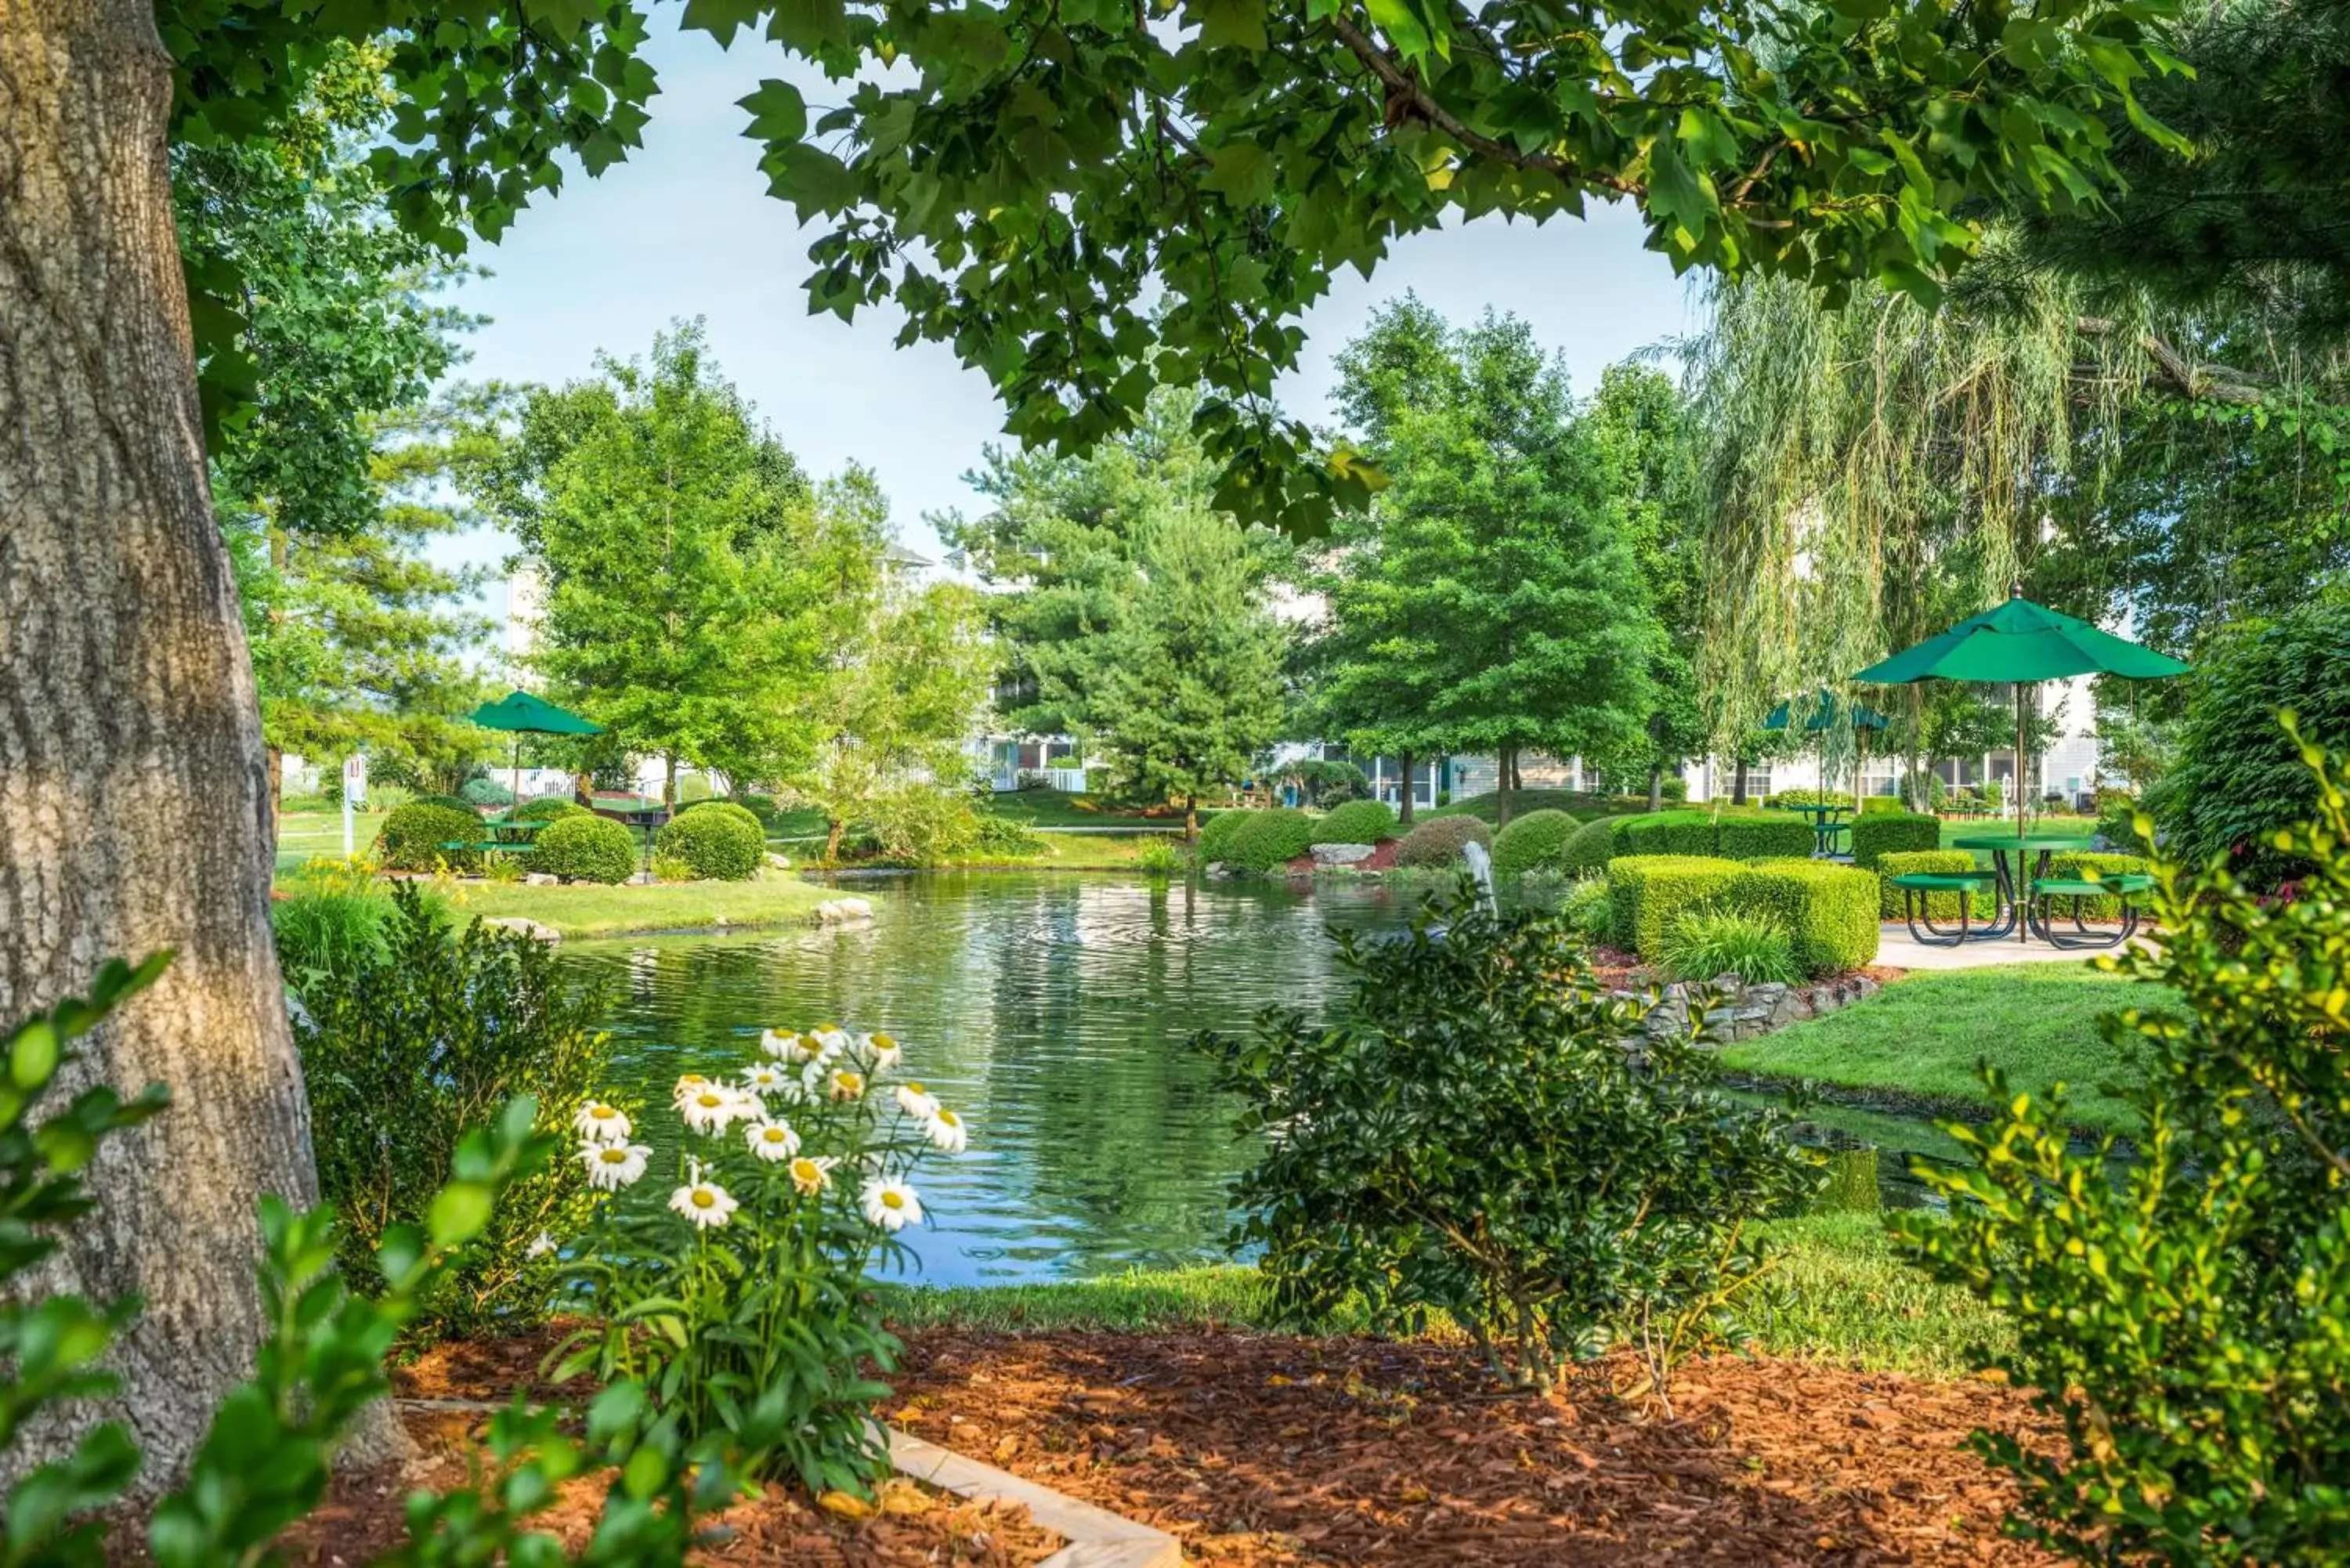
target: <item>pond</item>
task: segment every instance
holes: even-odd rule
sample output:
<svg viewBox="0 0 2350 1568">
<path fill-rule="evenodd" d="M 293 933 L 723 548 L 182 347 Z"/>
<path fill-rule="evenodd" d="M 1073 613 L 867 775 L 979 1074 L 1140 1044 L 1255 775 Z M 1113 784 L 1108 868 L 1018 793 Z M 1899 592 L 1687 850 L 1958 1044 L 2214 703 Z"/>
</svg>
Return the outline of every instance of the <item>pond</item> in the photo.
<svg viewBox="0 0 2350 1568">
<path fill-rule="evenodd" d="M 1315 887 L 1260 882 L 1152 882 L 1128 877 L 1018 872 L 926 874 L 859 879 L 844 888 L 874 903 L 876 921 L 864 929 L 660 937 L 565 945 L 566 962 L 613 989 L 614 1088 L 660 1101 L 679 1073 L 752 1059 L 759 1029 L 809 1027 L 827 1021 L 894 1034 L 909 1048 L 908 1071 L 970 1120 L 973 1145 L 962 1158 L 928 1164 L 921 1185 L 932 1226 L 909 1235 L 928 1283 L 970 1283 L 1093 1275 L 1211 1261 L 1222 1256 L 1226 1185 L 1253 1154 L 1232 1132 L 1232 1106 L 1209 1088 L 1210 1065 L 1186 1048 L 1197 1029 L 1241 1030 L 1266 1005 L 1316 1011 L 1338 985 L 1326 927 L 1379 929 L 1404 926 L 1425 889 L 1330 878 Z"/>
<path fill-rule="evenodd" d="M 1268 1005 L 1319 1012 L 1341 985 L 1328 929 L 1393 929 L 1407 925 L 1427 886 L 1367 880 L 1159 882 L 1110 874 L 935 873 L 858 879 L 844 888 L 874 903 L 876 921 L 864 929 L 663 936 L 565 945 L 565 962 L 612 990 L 613 1091 L 659 1103 L 681 1072 L 747 1065 L 762 1027 L 806 1028 L 824 1022 L 892 1033 L 909 1048 L 907 1072 L 972 1123 L 971 1150 L 928 1165 L 920 1184 L 931 1225 L 908 1233 L 923 1281 L 944 1285 L 1089 1276 L 1222 1260 L 1228 1182 L 1254 1155 L 1232 1131 L 1234 1106 L 1210 1088 L 1210 1064 L 1187 1048 L 1196 1030 L 1242 1031 Z M 1955 1147 L 1923 1120 L 1818 1106 L 1797 1135 L 1838 1151 L 1840 1202 L 1908 1207 L 1927 1199 L 1908 1168 L 1911 1154 L 1948 1158 Z"/>
</svg>

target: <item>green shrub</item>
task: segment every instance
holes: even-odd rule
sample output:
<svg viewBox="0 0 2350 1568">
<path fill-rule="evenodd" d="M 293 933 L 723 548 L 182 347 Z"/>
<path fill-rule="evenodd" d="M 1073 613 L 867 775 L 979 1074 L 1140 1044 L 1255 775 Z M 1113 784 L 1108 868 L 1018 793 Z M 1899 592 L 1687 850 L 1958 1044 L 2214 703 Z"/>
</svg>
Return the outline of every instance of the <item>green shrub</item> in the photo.
<svg viewBox="0 0 2350 1568">
<path fill-rule="evenodd" d="M 549 943 L 474 920 L 460 930 L 411 883 L 395 886 L 380 958 L 307 986 L 293 1026 L 312 1106 L 312 1134 L 322 1197 L 347 1218 L 340 1255 L 346 1277 L 363 1295 L 380 1295 L 386 1287 L 375 1251 L 388 1226 L 421 1223 L 464 1134 L 493 1108 L 522 1094 L 536 1096 L 538 1132 L 567 1137 L 571 1116 L 590 1093 L 606 1042 L 597 1027 L 609 997 L 572 984 Z M 440 1326 L 460 1332 L 543 1318 L 552 1298 L 553 1260 L 529 1252 L 541 1233 L 563 1242 L 583 1224 L 588 1201 L 584 1170 L 566 1158 L 518 1181 L 492 1220 L 480 1251 L 430 1307 Z"/>
<path fill-rule="evenodd" d="M 1713 857 L 1627 855 L 1609 860 L 1607 870 L 1611 909 L 1611 938 L 1616 947 L 1650 960 L 1658 958 L 1681 914 L 1721 895 L 1746 869 L 1741 863 Z"/>
<path fill-rule="evenodd" d="M 1809 856 L 1816 846 L 1816 832 L 1809 820 L 1792 815 L 1771 814 L 1752 815 L 1726 814 L 1719 820 L 1717 853 L 1729 859 L 1752 860 Z"/>
<path fill-rule="evenodd" d="M 1267 872 L 1278 869 L 1291 860 L 1310 851 L 1314 821 L 1302 811 L 1292 808 L 1276 808 L 1252 814 L 1226 844 L 1222 858 L 1229 864 L 1252 871 Z"/>
<path fill-rule="evenodd" d="M 2097 966 L 2136 980 L 2101 1025 L 2107 1043 L 2137 1073 L 2119 1091 L 2138 1111 L 2132 1149 L 2076 1147 L 2064 1093 L 2024 1096 L 1986 1073 L 1992 1119 L 1980 1127 L 1950 1124 L 1961 1159 L 1921 1173 L 1948 1210 L 1908 1210 L 1892 1218 L 1897 1244 L 1934 1275 L 2006 1311 L 2016 1344 L 1997 1364 L 2049 1417 L 2045 1441 L 1978 1431 L 1972 1446 L 2016 1478 L 2028 1536 L 2077 1562 L 2239 1564 L 2341 1563 L 2350 1533 L 2341 1480 L 2350 1474 L 2350 1401 L 2341 1397 L 2350 1305 L 2350 1238 L 2342 1171 L 2350 1167 L 2350 1065 L 2341 1002 L 2345 910 L 2350 910 L 2350 805 L 2330 768 L 2312 763 L 2314 826 L 2285 828 L 2269 852 L 2306 870 L 2297 898 L 2277 900 L 2225 869 L 2162 870 L 2151 904 L 2169 940 L 2100 956 Z"/>
<path fill-rule="evenodd" d="M 1607 940 L 1613 921 L 1608 888 L 1605 876 L 1582 876 L 1566 889 L 1557 906 L 1558 916 L 1567 928 L 1587 941 L 1596 943 Z"/>
<path fill-rule="evenodd" d="M 1641 815 L 1619 819 L 1616 835 L 1616 853 L 1619 856 L 1715 856 L 1718 839 L 1714 815 L 1707 810 L 1690 809 Z"/>
<path fill-rule="evenodd" d="M 1871 795 L 1861 798 L 1858 815 L 1864 819 L 1883 815 L 1909 815 L 1905 802 L 1898 795 Z"/>
<path fill-rule="evenodd" d="M 1024 822 L 992 812 L 979 812 L 974 848 L 978 853 L 991 857 L 1025 857 L 1042 855 L 1048 846 L 1045 837 Z"/>
<path fill-rule="evenodd" d="M 1373 800 L 1353 800 L 1334 808 L 1314 825 L 1311 844 L 1374 845 L 1396 836 L 1397 821 L 1393 810 L 1383 802 Z"/>
<path fill-rule="evenodd" d="M 682 806 L 671 820 L 681 819 L 687 815 L 714 814 L 723 815 L 764 836 L 764 826 L 757 814 L 737 801 L 718 797 L 705 799 Z"/>
<path fill-rule="evenodd" d="M 512 805 L 514 798 L 511 788 L 491 777 L 482 776 L 468 780 L 460 789 L 460 797 L 471 805 L 501 807 Z"/>
<path fill-rule="evenodd" d="M 1879 916 L 1884 921 L 1904 919 L 1904 891 L 1893 885 L 1892 878 L 1901 875 L 1958 873 L 1980 868 L 1970 851 L 1931 849 L 1912 851 L 1886 851 L 1879 855 L 1873 868 L 1879 880 Z M 1960 893 L 1937 892 L 1925 895 L 1925 914 L 1938 924 L 1955 924 L 1960 918 Z M 1971 919 L 1987 922 L 1996 914 L 1996 898 L 1988 882 L 1972 896 Z"/>
<path fill-rule="evenodd" d="M 1138 847 L 1136 865 L 1144 874 L 1156 877 L 1170 877 L 1180 873 L 1185 866 L 1182 852 L 1169 836 L 1152 835 Z"/>
<path fill-rule="evenodd" d="M 536 837 L 528 858 L 532 869 L 569 881 L 579 880 L 617 884 L 627 880 L 637 869 L 637 846 L 629 827 L 617 821 L 589 814 L 554 820 Z"/>
<path fill-rule="evenodd" d="M 1788 931 L 1794 962 L 1807 974 L 1836 973 L 1866 966 L 1877 958 L 1881 932 L 1878 915 L 1879 882 L 1876 873 L 1817 859 L 1788 859 L 1753 863 L 1723 892 L 1721 902 L 1729 909 L 1769 918 Z"/>
<path fill-rule="evenodd" d="M 2130 854 L 2085 851 L 2059 851 L 2052 856 L 2049 875 L 2054 878 L 2087 880 L 2093 872 L 2106 877 L 2148 873 L 2152 864 L 2145 857 Z M 2111 920 L 2120 918 L 2120 898 L 2116 896 L 2083 898 L 2081 908 L 2084 919 Z M 2056 906 L 2061 913 L 2069 919 L 2073 903 L 2068 897 Z M 2145 908 L 2146 898 L 2141 895 L 2133 899 L 2140 909 Z"/>
<path fill-rule="evenodd" d="M 764 859 L 764 835 L 750 812 L 730 803 L 712 801 L 682 811 L 659 829 L 654 838 L 654 854 L 683 861 L 692 867 L 697 879 L 745 880 L 754 877 Z"/>
<path fill-rule="evenodd" d="M 1534 869 L 1559 869 L 1562 852 L 1580 826 L 1571 815 L 1559 810 L 1537 810 L 1513 819 L 1496 835 L 1492 843 L 1492 867 L 1497 876 L 1513 876 Z"/>
<path fill-rule="evenodd" d="M 763 827 L 771 831 L 780 815 L 780 809 L 774 796 L 752 792 L 740 792 L 733 797 L 735 802 L 750 813 L 762 824 Z"/>
<path fill-rule="evenodd" d="M 442 849 L 443 843 L 457 842 L 471 846 L 482 840 L 485 830 L 479 815 L 469 807 L 447 805 L 421 799 L 399 806 L 387 815 L 374 844 L 377 863 L 390 869 L 430 873 L 442 867 L 462 873 L 478 871 L 483 855 L 476 848 Z"/>
<path fill-rule="evenodd" d="M 270 912 L 281 971 L 287 985 L 297 992 L 317 981 L 347 975 L 386 952 L 385 931 L 394 909 L 388 888 L 363 867 L 338 861 L 312 860 L 296 874 L 287 898 L 272 901 Z"/>
<path fill-rule="evenodd" d="M 1843 793 L 1815 788 L 1793 788 L 1772 793 L 1764 797 L 1762 803 L 1766 810 L 1785 810 L 1800 805 L 1813 806 L 1850 804 L 1850 797 Z"/>
<path fill-rule="evenodd" d="M 1855 866 L 1874 868 L 1881 856 L 1887 853 L 1911 854 L 1940 848 L 1940 819 L 1928 815 L 1895 811 L 1864 815 L 1852 822 L 1850 831 Z"/>
<path fill-rule="evenodd" d="M 510 814 L 514 820 L 550 822 L 570 816 L 593 815 L 587 808 L 577 805 L 576 801 L 558 796 L 546 796 L 533 799 L 521 805 Z"/>
<path fill-rule="evenodd" d="M 875 857 L 888 864 L 910 867 L 931 866 L 969 854 L 976 847 L 982 829 L 980 815 L 968 794 L 925 781 L 909 779 L 882 790 L 865 805 L 860 826 L 871 837 Z"/>
<path fill-rule="evenodd" d="M 1399 866 L 1420 869 L 1442 868 L 1457 864 L 1466 845 L 1472 842 L 1491 846 L 1493 833 L 1482 820 L 1469 815 L 1429 818 L 1416 825 L 1400 843 L 1396 856 Z"/>
<path fill-rule="evenodd" d="M 1214 813 L 1201 825 L 1195 846 L 1196 859 L 1203 866 L 1218 863 L 1226 859 L 1225 850 L 1232 838 L 1254 813 L 1243 810 L 1227 810 Z"/>
<path fill-rule="evenodd" d="M 1617 838 L 1621 824 L 1629 818 L 1609 815 L 1584 821 L 1561 847 L 1555 861 L 1560 869 L 1571 873 L 1603 874 L 1607 862 L 1618 854 Z"/>
<path fill-rule="evenodd" d="M 1659 958 L 1669 978 L 1682 981 L 1711 981 L 1728 974 L 1748 983 L 1793 983 L 1804 976 L 1794 960 L 1789 932 L 1768 916 L 1731 909 L 1700 908 L 1685 912 L 1676 923 Z"/>
<path fill-rule="evenodd" d="M 1711 1061 L 1684 1034 L 1628 1050 L 1638 1010 L 1606 999 L 1574 939 L 1557 920 L 1522 911 L 1497 918 L 1466 888 L 1453 906 L 1426 910 L 1407 940 L 1338 945 L 1350 994 L 1327 1021 L 1270 1011 L 1249 1037 L 1197 1042 L 1217 1063 L 1216 1085 L 1242 1100 L 1244 1136 L 1279 1129 L 1232 1190 L 1242 1241 L 1257 1244 L 1276 1313 L 1302 1324 L 1357 1301 L 1378 1332 L 1408 1332 L 1440 1310 L 1469 1331 L 1498 1380 L 1548 1391 L 1565 1365 L 1625 1344 L 1643 1357 L 1651 1388 L 1667 1396 L 1676 1358 L 1739 1334 L 1734 1311 L 1767 1261 L 1752 1251 L 1756 1218 L 1800 1205 L 1818 1184 L 1816 1169 L 1774 1114 L 1747 1110 L 1706 1089 Z"/>
<path fill-rule="evenodd" d="M 1662 799 L 1671 801 L 1683 801 L 1687 800 L 1689 785 L 1686 778 L 1678 774 L 1667 774 L 1659 782 L 1659 794 Z"/>
<path fill-rule="evenodd" d="M 465 811 L 474 815 L 476 822 L 481 819 L 474 803 L 457 794 L 422 793 L 411 796 L 406 804 L 439 805 L 449 809 Z"/>
<path fill-rule="evenodd" d="M 2187 713 L 2178 733 L 2179 760 L 2171 773 L 2149 787 L 2146 801 L 2168 854 L 2183 864 L 2199 866 L 2218 853 L 2232 854 L 2247 877 L 2266 888 L 2291 877 L 2300 868 L 2269 846 L 2275 831 L 2311 816 L 2317 798 L 2297 747 L 2270 716 L 2290 709 L 2303 735 L 2326 751 L 2350 750 L 2350 590 L 2333 587 L 2272 621 L 2247 623 L 2227 633 L 2185 680 Z"/>
<path fill-rule="evenodd" d="M 656 852 L 651 858 L 650 869 L 655 882 L 669 884 L 689 883 L 702 878 L 691 862 L 681 857 Z"/>
</svg>

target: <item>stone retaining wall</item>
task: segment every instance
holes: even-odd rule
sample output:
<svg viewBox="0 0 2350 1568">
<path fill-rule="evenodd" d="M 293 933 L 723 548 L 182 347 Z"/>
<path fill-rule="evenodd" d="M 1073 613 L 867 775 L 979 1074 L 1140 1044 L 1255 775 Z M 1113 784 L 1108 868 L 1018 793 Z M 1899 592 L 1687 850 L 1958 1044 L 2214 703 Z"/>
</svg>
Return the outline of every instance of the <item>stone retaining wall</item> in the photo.
<svg viewBox="0 0 2350 1568">
<path fill-rule="evenodd" d="M 1731 974 L 1709 982 L 1676 982 L 1663 987 L 1659 1001 L 1643 1021 L 1643 1031 L 1652 1038 L 1687 1030 L 1691 995 L 1711 991 L 1720 994 L 1706 1018 L 1701 1038 L 1715 1044 L 1744 1040 L 1842 1008 L 1879 992 L 1882 982 L 1865 975 L 1854 974 L 1794 985 L 1773 982 L 1745 984 Z M 1637 1001 L 1639 993 L 1627 992 L 1619 994 Z"/>
</svg>

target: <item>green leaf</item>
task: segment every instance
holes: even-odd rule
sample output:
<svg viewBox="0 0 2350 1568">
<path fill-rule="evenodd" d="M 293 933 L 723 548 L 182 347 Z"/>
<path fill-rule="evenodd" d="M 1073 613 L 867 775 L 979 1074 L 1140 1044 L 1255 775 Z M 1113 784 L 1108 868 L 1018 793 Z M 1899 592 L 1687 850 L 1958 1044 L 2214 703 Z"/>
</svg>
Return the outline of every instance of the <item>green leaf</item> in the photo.
<svg viewBox="0 0 2350 1568">
<path fill-rule="evenodd" d="M 1253 207 L 1263 205 L 1272 198 L 1277 170 L 1273 155 L 1253 142 L 1235 141 L 1218 148 L 1211 154 L 1211 171 L 1200 181 L 1203 188 L 1219 192 L 1235 206 Z"/>
<path fill-rule="evenodd" d="M 476 1182 L 452 1182 L 434 1198 L 427 1212 L 427 1229 L 435 1246 L 443 1248 L 458 1246 L 475 1238 L 486 1225 L 497 1195 L 492 1186 Z"/>
<path fill-rule="evenodd" d="M 800 90 L 787 80 L 764 78 L 755 90 L 737 100 L 739 106 L 749 111 L 751 118 L 743 136 L 770 143 L 797 142 L 806 134 L 807 109 Z"/>
<path fill-rule="evenodd" d="M 1211 47 L 1232 47 L 1261 51 L 1269 47 L 1265 0 L 1186 0 L 1186 16 L 1200 28 L 1201 42 Z"/>
</svg>

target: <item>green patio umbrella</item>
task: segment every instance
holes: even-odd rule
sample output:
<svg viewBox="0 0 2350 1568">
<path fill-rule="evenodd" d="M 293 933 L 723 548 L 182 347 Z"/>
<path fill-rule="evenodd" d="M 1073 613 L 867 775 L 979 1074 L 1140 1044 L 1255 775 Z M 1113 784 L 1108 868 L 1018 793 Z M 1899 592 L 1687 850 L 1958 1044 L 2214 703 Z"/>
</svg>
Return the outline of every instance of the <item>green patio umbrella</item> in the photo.
<svg viewBox="0 0 2350 1568">
<path fill-rule="evenodd" d="M 1854 786 L 1856 811 L 1859 809 L 1862 765 L 1865 759 L 1865 732 L 1888 728 L 1890 721 L 1887 716 L 1863 704 L 1850 704 L 1848 720 L 1854 731 L 1856 749 Z M 1824 687 L 1816 690 L 1816 703 L 1802 722 L 1806 732 L 1824 732 L 1837 728 L 1846 716 L 1835 694 Z M 1794 722 L 1793 701 L 1783 701 L 1763 719 L 1764 729 L 1783 732 Z M 1826 773 L 1825 750 L 1822 760 L 1822 774 Z"/>
<path fill-rule="evenodd" d="M 514 802 L 508 809 L 519 805 L 519 736 L 525 732 L 558 735 L 585 735 L 603 732 L 603 727 L 532 694 L 517 690 L 498 701 L 480 705 L 467 717 L 479 726 L 515 732 L 512 775 Z"/>
<path fill-rule="evenodd" d="M 1978 682 L 2012 682 L 2015 685 L 2017 732 L 2015 780 L 2019 839 L 2027 834 L 2022 797 L 2026 724 L 2025 687 L 2043 680 L 2102 672 L 2135 679 L 2160 679 L 2187 672 L 2185 663 L 2023 598 L 2019 583 L 2005 604 L 1964 620 L 1854 675 L 1853 680 L 1875 684 L 1906 684 L 1931 678 Z"/>
</svg>

